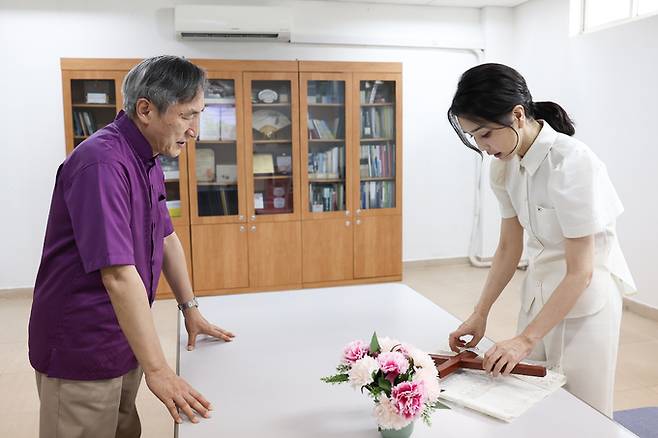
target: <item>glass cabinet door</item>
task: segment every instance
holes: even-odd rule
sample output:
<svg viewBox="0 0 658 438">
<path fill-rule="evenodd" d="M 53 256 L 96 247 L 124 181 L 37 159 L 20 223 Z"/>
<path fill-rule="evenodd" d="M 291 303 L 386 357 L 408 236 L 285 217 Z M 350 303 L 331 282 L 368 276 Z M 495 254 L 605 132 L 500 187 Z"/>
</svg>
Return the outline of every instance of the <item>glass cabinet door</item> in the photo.
<svg viewBox="0 0 658 438">
<path fill-rule="evenodd" d="M 294 158 L 293 124 L 294 116 L 292 108 L 292 82 L 288 80 L 252 80 L 251 85 L 251 115 L 250 119 L 251 127 L 252 179 L 253 211 L 255 215 L 271 215 L 290 214 L 294 212 L 294 186 L 293 182 Z"/>
<path fill-rule="evenodd" d="M 359 200 L 360 210 L 396 208 L 396 81 L 368 80 L 361 80 L 359 87 L 360 114 L 359 135 L 360 141 L 359 164 L 360 195 Z"/>
<path fill-rule="evenodd" d="M 118 111 L 117 92 L 117 87 L 120 86 L 118 78 L 112 79 L 108 78 L 98 79 L 70 79 L 71 107 L 71 121 L 70 128 L 72 132 L 67 133 L 67 137 L 72 139 L 71 150 L 95 132 L 112 122 Z"/>
<path fill-rule="evenodd" d="M 178 219 L 184 216 L 184 211 L 185 205 L 182 204 L 181 187 L 181 178 L 179 158 L 173 158 L 161 155 L 159 155 L 158 158 L 163 171 L 165 183 L 166 195 L 166 204 L 171 218 L 174 222 Z"/>
<path fill-rule="evenodd" d="M 236 109 L 236 81 L 232 79 L 209 79 L 207 88 L 205 92 L 205 108 L 200 116 L 198 136 L 194 146 L 194 174 L 196 202 L 196 217 L 201 218 L 235 216 L 239 214 L 239 198 L 238 168 L 240 164 L 238 142 L 238 113 Z"/>
<path fill-rule="evenodd" d="M 314 213 L 346 211 L 347 207 L 346 141 L 345 80 L 307 80 L 306 85 L 306 137 L 308 197 L 308 205 L 304 206 L 308 212 Z"/>
</svg>

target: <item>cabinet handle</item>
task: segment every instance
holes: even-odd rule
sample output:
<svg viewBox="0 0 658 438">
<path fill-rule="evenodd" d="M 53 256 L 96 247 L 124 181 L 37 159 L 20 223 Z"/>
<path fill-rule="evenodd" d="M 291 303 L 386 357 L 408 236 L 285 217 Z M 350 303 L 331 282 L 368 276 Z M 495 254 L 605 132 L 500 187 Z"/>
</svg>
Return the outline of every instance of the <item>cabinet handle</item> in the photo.
<svg viewBox="0 0 658 438">
<path fill-rule="evenodd" d="M 357 225 L 360 225 L 361 224 L 361 220 L 359 219 L 357 219 L 356 222 Z"/>
<path fill-rule="evenodd" d="M 253 224 L 250 228 L 251 231 L 254 232 L 256 231 L 256 226 L 254 225 Z"/>
<path fill-rule="evenodd" d="M 350 215 L 350 211 L 348 210 L 345 211 L 345 216 L 349 216 Z"/>
<path fill-rule="evenodd" d="M 244 228 L 246 227 L 242 225 L 239 227 L 239 231 L 242 232 L 244 232 L 246 228 Z"/>
<path fill-rule="evenodd" d="M 360 215 L 361 213 L 361 209 L 357 209 L 356 212 L 357 215 Z"/>
<path fill-rule="evenodd" d="M 245 219 L 244 215 L 240 215 L 239 218 L 240 221 L 243 221 Z"/>
<path fill-rule="evenodd" d="M 250 217 L 251 221 L 255 221 L 256 220 L 256 216 L 254 215 L 253 215 Z"/>
<path fill-rule="evenodd" d="M 349 220 L 345 222 L 345 224 L 348 228 L 349 227 L 351 223 Z"/>
</svg>

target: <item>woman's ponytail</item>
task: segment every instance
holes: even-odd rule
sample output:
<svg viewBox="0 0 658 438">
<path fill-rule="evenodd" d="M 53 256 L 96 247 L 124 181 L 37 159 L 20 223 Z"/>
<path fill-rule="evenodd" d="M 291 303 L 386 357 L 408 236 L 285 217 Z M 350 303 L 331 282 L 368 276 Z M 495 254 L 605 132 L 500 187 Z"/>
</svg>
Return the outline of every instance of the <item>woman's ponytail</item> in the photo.
<svg viewBox="0 0 658 438">
<path fill-rule="evenodd" d="M 575 131 L 574 123 L 564 109 L 556 103 L 548 101 L 542 102 L 532 102 L 532 115 L 534 119 L 542 119 L 548 122 L 549 125 L 557 131 L 570 136 L 574 135 Z"/>
</svg>

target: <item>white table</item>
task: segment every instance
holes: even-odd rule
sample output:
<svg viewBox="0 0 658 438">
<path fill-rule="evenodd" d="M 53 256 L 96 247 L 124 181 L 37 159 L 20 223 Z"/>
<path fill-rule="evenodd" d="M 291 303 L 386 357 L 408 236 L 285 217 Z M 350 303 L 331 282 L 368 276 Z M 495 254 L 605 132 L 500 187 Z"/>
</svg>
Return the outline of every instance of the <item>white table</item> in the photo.
<svg viewBox="0 0 658 438">
<path fill-rule="evenodd" d="M 355 339 L 369 340 L 374 330 L 381 336 L 389 336 L 431 352 L 445 347 L 448 334 L 459 324 L 459 320 L 407 286 L 396 283 L 199 298 L 200 307 L 206 318 L 236 333 L 236 341 L 229 343 L 198 339 L 196 351 L 186 351 L 187 335 L 184 326 L 179 323 L 178 373 L 214 404 L 212 419 L 203 419 L 197 424 L 186 422 L 175 428 L 178 438 L 232 438 L 279 437 L 284 438 L 379 437 L 372 412 L 373 401 L 346 384 L 331 386 L 320 381 L 320 377 L 332 374 L 345 344 Z M 505 438 L 634 437 L 631 433 L 562 389 L 535 406 L 510 424 L 464 408 L 437 411 L 433 416 L 433 427 L 429 428 L 418 420 L 412 438 L 434 437 Z M 485 349 L 491 343 L 483 340 Z"/>
</svg>

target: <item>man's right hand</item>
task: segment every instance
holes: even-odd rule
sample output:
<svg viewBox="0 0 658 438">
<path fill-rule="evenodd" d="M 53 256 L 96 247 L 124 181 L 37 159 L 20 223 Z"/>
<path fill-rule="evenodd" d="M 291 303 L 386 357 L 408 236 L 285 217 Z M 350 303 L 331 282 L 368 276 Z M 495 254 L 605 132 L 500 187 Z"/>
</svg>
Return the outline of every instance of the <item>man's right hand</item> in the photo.
<svg viewBox="0 0 658 438">
<path fill-rule="evenodd" d="M 475 347 L 484 336 L 487 321 L 485 316 L 475 312 L 453 332 L 449 336 L 449 345 L 452 351 L 459 353 L 461 349 Z M 469 335 L 473 338 L 467 343 L 463 340 L 461 338 Z"/>
<path fill-rule="evenodd" d="M 151 391 L 167 408 L 174 421 L 180 424 L 182 420 L 178 410 L 179 409 L 189 418 L 192 423 L 197 423 L 199 421 L 194 412 L 195 411 L 205 418 L 210 417 L 209 412 L 212 408 L 210 402 L 207 400 L 183 379 L 177 375 L 167 366 L 159 370 L 150 372 L 145 372 L 145 379 L 148 386 Z"/>
</svg>

